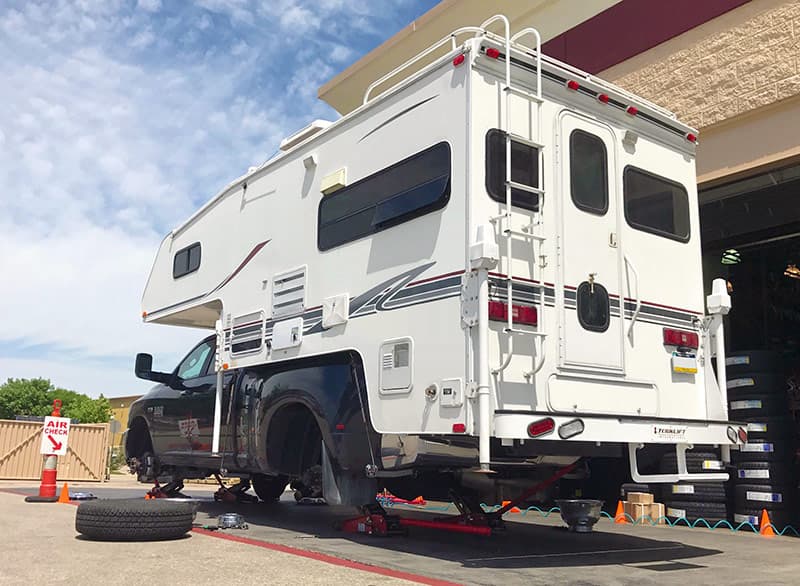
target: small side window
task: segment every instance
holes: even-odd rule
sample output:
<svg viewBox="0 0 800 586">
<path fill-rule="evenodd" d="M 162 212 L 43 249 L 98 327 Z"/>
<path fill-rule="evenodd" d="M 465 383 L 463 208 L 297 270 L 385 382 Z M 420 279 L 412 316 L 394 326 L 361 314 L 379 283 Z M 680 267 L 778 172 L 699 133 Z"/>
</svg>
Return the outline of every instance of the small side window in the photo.
<svg viewBox="0 0 800 586">
<path fill-rule="evenodd" d="M 629 166 L 624 170 L 624 203 L 626 220 L 633 228 L 682 242 L 688 242 L 690 235 L 689 202 L 687 190 L 682 185 L 637 168 Z"/>
<path fill-rule="evenodd" d="M 204 342 L 191 351 L 189 355 L 182 361 L 177 370 L 177 374 L 180 379 L 185 380 L 196 378 L 200 376 L 205 372 L 204 369 L 210 356 L 213 352 L 215 346 L 214 342 Z"/>
<path fill-rule="evenodd" d="M 570 176 L 571 196 L 574 203 L 578 208 L 589 213 L 600 215 L 605 215 L 609 208 L 608 167 L 606 146 L 601 138 L 581 130 L 574 130 L 570 136 Z"/>
<path fill-rule="evenodd" d="M 178 278 L 187 274 L 197 271 L 199 268 L 201 260 L 201 243 L 195 243 L 180 250 L 175 254 L 173 262 L 173 278 Z"/>
<path fill-rule="evenodd" d="M 506 175 L 506 137 L 505 133 L 497 129 L 490 129 L 486 136 L 486 189 L 492 199 L 501 202 L 506 202 L 506 191 L 505 187 Z M 511 181 L 533 187 L 540 187 L 539 176 L 538 149 L 512 140 L 511 147 Z M 539 198 L 536 194 L 518 189 L 512 189 L 511 194 L 512 205 L 526 209 L 537 211 Z"/>
<path fill-rule="evenodd" d="M 577 312 L 580 325 L 586 330 L 601 333 L 606 331 L 609 327 L 610 309 L 610 304 L 607 290 L 601 285 L 596 283 L 582 282 L 577 289 Z"/>
</svg>

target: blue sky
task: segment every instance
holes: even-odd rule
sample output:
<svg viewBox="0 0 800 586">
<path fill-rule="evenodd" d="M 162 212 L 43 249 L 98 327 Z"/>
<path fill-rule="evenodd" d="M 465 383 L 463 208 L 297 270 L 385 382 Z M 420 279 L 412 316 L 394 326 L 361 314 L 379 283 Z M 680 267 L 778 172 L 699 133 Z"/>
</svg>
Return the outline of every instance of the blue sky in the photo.
<svg viewBox="0 0 800 586">
<path fill-rule="evenodd" d="M 132 377 L 133 356 L 140 350 L 155 354 L 155 367 L 169 370 L 204 332 L 140 324 L 140 295 L 157 246 L 164 234 L 236 176 L 273 155 L 281 139 L 316 118 L 336 119 L 336 113 L 315 98 L 318 86 L 436 4 L 437 0 L 276 0 L 260 2 L 248 0 L 88 0 L 29 2 L 3 2 L 0 8 L 0 77 L 3 81 L 0 120 L 0 378 L 44 376 L 61 386 L 92 395 L 121 396 L 146 390 L 150 384 Z"/>
</svg>

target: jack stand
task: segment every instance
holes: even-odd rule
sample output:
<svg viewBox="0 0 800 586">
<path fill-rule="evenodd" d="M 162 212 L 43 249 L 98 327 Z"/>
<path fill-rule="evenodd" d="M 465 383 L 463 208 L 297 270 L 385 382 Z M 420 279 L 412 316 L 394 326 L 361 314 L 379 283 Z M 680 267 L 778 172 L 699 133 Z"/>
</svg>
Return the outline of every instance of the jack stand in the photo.
<svg viewBox="0 0 800 586">
<path fill-rule="evenodd" d="M 386 511 L 380 504 L 374 503 L 361 507 L 362 516 L 350 519 L 336 524 L 335 529 L 348 533 L 363 533 L 369 535 L 387 536 L 392 535 L 407 535 L 407 530 L 402 527 L 400 523 L 401 519 L 395 515 L 389 515 Z"/>
<path fill-rule="evenodd" d="M 153 488 L 146 493 L 145 499 L 171 498 L 180 497 L 186 497 L 180 491 L 184 489 L 183 479 L 177 479 L 170 482 L 162 487 L 156 479 Z"/>
<path fill-rule="evenodd" d="M 229 487 L 224 486 L 219 476 L 215 474 L 215 478 L 221 487 L 214 493 L 214 500 L 218 502 L 258 503 L 258 497 L 245 493 L 251 486 L 249 479 L 242 479 L 236 485 Z"/>
</svg>

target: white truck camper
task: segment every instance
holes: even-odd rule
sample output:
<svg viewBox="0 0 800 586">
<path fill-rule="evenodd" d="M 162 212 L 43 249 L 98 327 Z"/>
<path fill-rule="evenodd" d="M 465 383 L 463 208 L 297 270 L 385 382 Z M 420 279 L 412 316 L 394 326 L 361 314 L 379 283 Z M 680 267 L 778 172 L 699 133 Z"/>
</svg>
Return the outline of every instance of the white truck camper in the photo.
<svg viewBox="0 0 800 586">
<path fill-rule="evenodd" d="M 728 420 L 722 318 L 731 306 L 724 281 L 716 281 L 705 312 L 695 171 L 696 132 L 662 108 L 540 52 L 540 35 L 532 28 L 511 35 L 506 17 L 496 15 L 480 26 L 461 28 L 369 86 L 362 106 L 333 123 L 318 121 L 282 142 L 280 154 L 231 183 L 162 241 L 143 295 L 144 321 L 211 329 L 217 338 L 210 372 L 218 381 L 208 444 L 198 443 L 209 475 L 215 467 L 255 474 L 301 475 L 302 464 L 282 471 L 270 429 L 295 427 L 301 409 L 310 413 L 318 454 L 302 461 L 321 466 L 324 495 L 331 502 L 356 503 L 385 485 L 402 494 L 434 497 L 442 485 L 479 489 L 506 484 L 521 489 L 584 457 L 628 457 L 634 481 L 727 480 L 726 472 L 688 473 L 685 452 L 694 445 L 716 445 L 728 459 L 730 448 L 747 441 L 743 426 Z M 331 411 L 324 402 L 339 392 L 333 365 L 342 365 L 354 376 L 353 419 L 338 421 L 344 402 Z M 676 472 L 649 475 L 639 463 L 641 448 L 657 444 L 677 452 Z M 283 455 L 299 447 L 280 444 Z"/>
</svg>

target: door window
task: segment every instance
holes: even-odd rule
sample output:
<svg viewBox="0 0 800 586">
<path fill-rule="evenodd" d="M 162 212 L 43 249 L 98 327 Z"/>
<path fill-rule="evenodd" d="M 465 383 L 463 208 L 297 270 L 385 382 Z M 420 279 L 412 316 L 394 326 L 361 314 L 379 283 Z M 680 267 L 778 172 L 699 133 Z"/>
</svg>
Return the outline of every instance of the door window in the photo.
<svg viewBox="0 0 800 586">
<path fill-rule="evenodd" d="M 609 210 L 608 165 L 606 147 L 602 139 L 585 131 L 576 129 L 570 134 L 570 176 L 571 196 L 573 201 L 578 208 L 589 213 L 603 215 Z"/>
<path fill-rule="evenodd" d="M 204 342 L 191 351 L 189 355 L 182 361 L 178 368 L 177 374 L 180 379 L 185 380 L 200 377 L 204 372 L 204 368 L 214 348 L 214 342 Z"/>
</svg>

